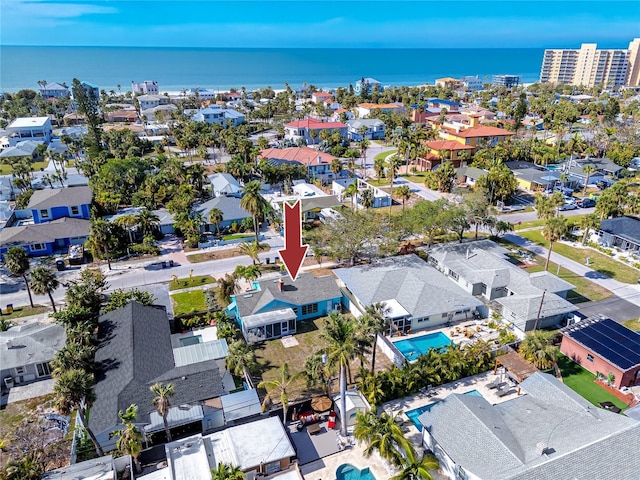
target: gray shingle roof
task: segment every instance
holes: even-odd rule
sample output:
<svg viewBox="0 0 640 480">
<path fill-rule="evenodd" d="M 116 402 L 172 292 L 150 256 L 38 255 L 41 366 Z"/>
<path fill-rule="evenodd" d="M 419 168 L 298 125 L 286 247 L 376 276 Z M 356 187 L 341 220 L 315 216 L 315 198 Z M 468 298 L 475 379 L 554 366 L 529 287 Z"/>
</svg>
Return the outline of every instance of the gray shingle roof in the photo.
<svg viewBox="0 0 640 480">
<path fill-rule="evenodd" d="M 435 314 L 481 306 L 482 303 L 434 268 L 423 261 L 416 255 L 412 254 L 384 259 L 375 264 L 334 270 L 334 273 L 363 305 L 368 305 L 394 299 L 415 318 L 420 318 Z"/>
<path fill-rule="evenodd" d="M 541 318 L 545 318 L 577 311 L 577 307 L 561 297 L 548 292 L 542 300 L 542 293 L 530 295 L 513 295 L 496 299 L 496 301 L 525 321 L 536 319 L 539 310 Z M 540 310 L 541 303 L 543 308 Z"/>
<path fill-rule="evenodd" d="M 614 218 L 601 221 L 600 229 L 603 231 L 640 245 L 640 219 L 628 216 Z"/>
<path fill-rule="evenodd" d="M 432 407 L 430 411 L 421 416 L 420 420 L 448 455 L 466 471 L 486 480 L 549 480 L 567 480 L 592 478 L 603 479 L 637 479 L 640 468 L 640 457 L 631 453 L 640 447 L 640 422 L 595 407 L 549 374 L 536 373 L 520 384 L 527 394 L 497 405 L 490 405 L 484 398 L 465 395 L 452 395 Z M 536 446 L 540 441 L 547 445 L 546 455 L 536 454 Z M 614 445 L 620 447 L 620 452 L 609 450 Z"/>
<path fill-rule="evenodd" d="M 202 214 L 206 222 L 208 222 L 210 209 L 217 208 L 221 210 L 223 214 L 223 221 L 240 220 L 246 218 L 251 218 L 251 216 L 247 211 L 240 207 L 240 203 L 241 199 L 234 197 L 220 196 L 203 203 L 196 209 L 198 213 Z"/>
<path fill-rule="evenodd" d="M 61 206 L 77 206 L 85 204 L 90 204 L 92 199 L 92 191 L 90 187 L 85 186 L 56 189 L 51 189 L 35 190 L 29 202 L 27 209 L 44 209 Z"/>
<path fill-rule="evenodd" d="M 270 280 L 259 282 L 261 291 L 236 295 L 235 300 L 241 316 L 251 315 L 287 306 L 300 306 L 340 297 L 341 293 L 334 278 L 330 276 L 315 277 L 312 273 L 301 273 L 295 282 L 291 281 L 289 277 L 283 277 L 284 285 L 281 292 L 277 281 Z"/>
<path fill-rule="evenodd" d="M 0 233 L 0 244 L 9 247 L 15 245 L 23 245 L 39 243 L 50 243 L 60 239 L 79 237 L 88 237 L 90 230 L 90 220 L 66 217 L 41 224 L 36 224 L 4 228 Z"/>
<path fill-rule="evenodd" d="M 0 368 L 4 370 L 12 368 L 51 361 L 54 357 L 56 352 L 64 346 L 66 341 L 65 327 L 57 324 L 45 324 L 31 323 L 11 327 L 6 331 L 0 333 Z M 11 342 L 13 348 L 8 348 L 7 341 Z"/>
<path fill-rule="evenodd" d="M 96 352 L 95 359 L 99 371 L 95 388 L 96 400 L 90 413 L 90 427 L 97 433 L 105 431 L 118 423 L 118 411 L 126 409 L 133 402 L 139 406 L 138 421 L 148 421 L 148 413 L 154 409 L 151 403 L 153 396 L 149 390 L 150 386 L 159 381 L 175 385 L 175 395 L 171 401 L 173 405 L 192 403 L 219 396 L 225 393 L 216 360 L 175 367 L 168 320 L 165 308 L 156 306 L 143 306 L 133 301 L 126 306 L 100 317 L 99 324 L 100 344 Z"/>
</svg>

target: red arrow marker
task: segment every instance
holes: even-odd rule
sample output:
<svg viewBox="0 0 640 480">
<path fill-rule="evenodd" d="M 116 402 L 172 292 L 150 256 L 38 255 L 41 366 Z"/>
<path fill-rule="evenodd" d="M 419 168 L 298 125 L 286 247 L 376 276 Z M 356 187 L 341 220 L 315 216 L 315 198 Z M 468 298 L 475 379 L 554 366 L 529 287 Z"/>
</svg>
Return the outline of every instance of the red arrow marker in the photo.
<svg viewBox="0 0 640 480">
<path fill-rule="evenodd" d="M 294 282 L 297 277 L 309 247 L 306 245 L 302 245 L 302 222 L 300 201 L 296 200 L 292 207 L 286 202 L 283 203 L 284 209 L 284 249 L 279 250 L 280 255 L 289 275 Z"/>
</svg>

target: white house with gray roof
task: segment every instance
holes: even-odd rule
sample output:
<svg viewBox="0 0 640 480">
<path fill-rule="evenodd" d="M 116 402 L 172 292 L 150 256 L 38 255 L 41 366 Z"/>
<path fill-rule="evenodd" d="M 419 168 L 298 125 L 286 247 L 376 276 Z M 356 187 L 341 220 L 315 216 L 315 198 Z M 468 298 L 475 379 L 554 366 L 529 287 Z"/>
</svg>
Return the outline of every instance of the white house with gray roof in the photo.
<svg viewBox="0 0 640 480">
<path fill-rule="evenodd" d="M 578 310 L 575 306 L 566 300 L 568 292 L 576 287 L 548 272 L 529 273 L 519 268 L 507 259 L 508 250 L 489 240 L 482 240 L 468 243 L 453 243 L 435 246 L 429 253 L 429 263 L 454 281 L 470 294 L 483 297 L 488 301 L 496 300 L 503 308 L 503 317 L 524 332 L 532 329 L 537 319 L 538 329 L 559 324 L 569 315 Z"/>
<path fill-rule="evenodd" d="M 362 119 L 353 119 L 346 122 L 348 126 L 348 138 L 353 141 L 361 141 L 363 137 L 363 131 L 364 133 L 364 138 L 371 140 L 381 139 L 385 137 L 386 125 L 381 119 L 372 119 L 364 118 Z"/>
<path fill-rule="evenodd" d="M 242 188 L 238 181 L 231 175 L 227 173 L 217 173 L 206 176 L 211 186 L 212 192 L 215 197 L 224 196 L 238 196 L 242 193 Z"/>
<path fill-rule="evenodd" d="M 334 270 L 343 294 L 343 301 L 348 309 L 357 317 L 364 313 L 367 306 L 380 302 L 386 304 L 391 310 L 389 316 L 400 331 L 430 328 L 450 322 L 472 318 L 477 310 L 484 312 L 484 304 L 415 254 L 382 259 L 374 264 Z"/>
<path fill-rule="evenodd" d="M 551 375 L 538 372 L 530 376 L 519 385 L 526 394 L 493 406 L 481 396 L 453 394 L 434 404 L 430 410 L 419 417 L 425 447 L 433 451 L 440 462 L 441 469 L 449 479 L 500 480 L 574 480 L 578 479 L 619 480 L 638 480 L 640 470 L 640 421 L 596 407 Z"/>
<path fill-rule="evenodd" d="M 196 207 L 197 213 L 201 214 L 205 222 L 205 229 L 212 232 L 216 232 L 216 225 L 212 224 L 209 219 L 211 210 L 218 209 L 222 212 L 223 219 L 217 227 L 220 229 L 227 229 L 234 223 L 240 224 L 244 219 L 253 217 L 245 209 L 240 206 L 241 198 L 230 196 L 220 196 L 209 200 Z"/>
</svg>

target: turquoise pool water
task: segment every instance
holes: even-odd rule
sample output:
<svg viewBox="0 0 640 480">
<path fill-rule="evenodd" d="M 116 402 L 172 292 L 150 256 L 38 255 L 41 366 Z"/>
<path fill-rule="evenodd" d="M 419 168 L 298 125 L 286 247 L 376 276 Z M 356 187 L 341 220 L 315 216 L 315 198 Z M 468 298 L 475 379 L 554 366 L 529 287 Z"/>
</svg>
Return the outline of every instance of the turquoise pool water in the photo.
<svg viewBox="0 0 640 480">
<path fill-rule="evenodd" d="M 405 412 L 405 414 L 414 424 L 419 431 L 422 431 L 422 426 L 418 419 L 418 418 L 422 413 L 430 411 L 433 406 L 440 402 L 434 402 L 412 410 Z M 467 395 L 476 396 L 482 397 L 482 394 L 477 390 L 472 390 L 463 394 Z"/>
<path fill-rule="evenodd" d="M 441 332 L 437 332 L 420 336 L 405 340 L 394 342 L 394 346 L 410 361 L 416 360 L 421 355 L 427 352 L 431 348 L 439 349 L 443 347 L 451 344 L 451 339 Z"/>
<path fill-rule="evenodd" d="M 370 472 L 369 468 L 367 468 L 360 470 L 352 465 L 350 464 L 341 464 L 336 471 L 336 476 L 337 480 L 376 480 L 374 475 Z"/>
</svg>

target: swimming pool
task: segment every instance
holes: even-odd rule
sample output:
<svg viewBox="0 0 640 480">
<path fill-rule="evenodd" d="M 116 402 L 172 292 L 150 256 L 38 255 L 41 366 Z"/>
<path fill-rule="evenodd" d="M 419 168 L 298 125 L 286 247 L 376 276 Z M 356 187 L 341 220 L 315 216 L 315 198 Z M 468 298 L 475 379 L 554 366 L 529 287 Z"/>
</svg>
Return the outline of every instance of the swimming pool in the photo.
<svg viewBox="0 0 640 480">
<path fill-rule="evenodd" d="M 436 332 L 396 342 L 394 342 L 394 346 L 404 355 L 407 360 L 412 361 L 417 359 L 421 355 L 427 352 L 431 348 L 439 349 L 452 343 L 450 339 L 443 332 Z"/>
<path fill-rule="evenodd" d="M 418 419 L 418 418 L 422 413 L 430 411 L 433 406 L 440 402 L 437 401 L 409 411 L 405 412 L 405 414 L 414 424 L 419 431 L 422 431 L 422 426 Z M 477 390 L 472 390 L 464 393 L 466 395 L 482 397 L 482 394 Z"/>
<path fill-rule="evenodd" d="M 370 472 L 369 468 L 367 468 L 360 470 L 352 465 L 350 464 L 341 464 L 336 471 L 336 476 L 337 480 L 376 480 L 374 475 Z"/>
</svg>

